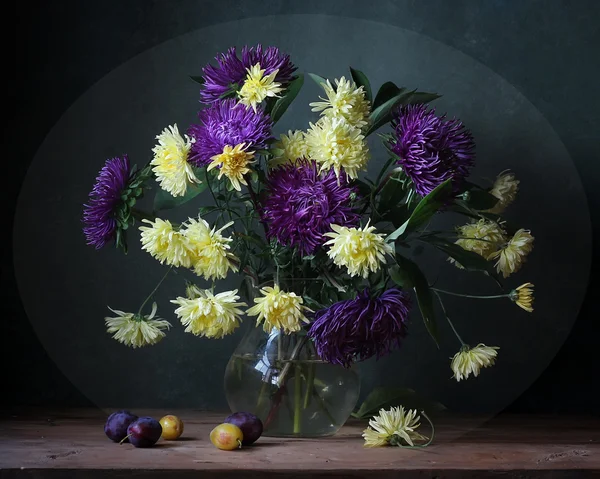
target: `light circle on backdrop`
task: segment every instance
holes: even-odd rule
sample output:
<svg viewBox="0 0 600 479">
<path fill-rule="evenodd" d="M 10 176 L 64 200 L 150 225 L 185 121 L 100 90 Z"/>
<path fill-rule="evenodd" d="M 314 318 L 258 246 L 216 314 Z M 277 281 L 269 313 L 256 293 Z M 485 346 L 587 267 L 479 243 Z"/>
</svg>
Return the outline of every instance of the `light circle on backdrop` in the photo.
<svg viewBox="0 0 600 479">
<path fill-rule="evenodd" d="M 521 181 L 521 193 L 506 217 L 513 223 L 532 230 L 537 243 L 524 269 L 505 283 L 512 287 L 528 281 L 536 284 L 536 312 L 530 316 L 505 299 L 492 302 L 450 299 L 445 303 L 465 341 L 500 346 L 498 363 L 478 377 L 458 384 L 450 377 L 449 359 L 460 347 L 446 324 L 438 317 L 443 340 L 438 350 L 428 336 L 417 311 L 413 311 L 409 333 L 400 350 L 378 362 L 368 361 L 361 365 L 363 394 L 379 384 L 409 387 L 456 410 L 497 412 L 512 402 L 540 375 L 566 339 L 579 310 L 587 284 L 591 252 L 591 230 L 584 192 L 576 170 L 562 142 L 539 111 L 521 93 L 496 73 L 460 51 L 415 32 L 367 20 L 315 15 L 287 15 L 241 20 L 203 28 L 153 47 L 113 70 L 81 96 L 52 128 L 33 161 L 24 182 L 17 208 L 14 233 L 15 268 L 22 300 L 31 323 L 51 358 L 79 390 L 100 407 L 185 407 L 222 410 L 226 404 L 222 387 L 224 368 L 243 331 L 217 342 L 185 334 L 168 300 L 185 292 L 182 276 L 171 277 L 156 296 L 160 316 L 174 324 L 166 338 L 155 346 L 132 350 L 112 340 L 106 332 L 103 318 L 111 314 L 105 306 L 134 312 L 162 275 L 164 269 L 140 249 L 137 235 L 130 236 L 130 253 L 126 257 L 108 246 L 99 252 L 86 245 L 81 230 L 82 205 L 104 160 L 125 153 L 140 166 L 150 159 L 155 136 L 168 124 L 177 123 L 181 131 L 196 120 L 200 88 L 188 76 L 201 73 L 201 67 L 232 45 L 275 45 L 289 54 L 300 70 L 332 78 L 349 75 L 348 65 L 366 72 L 374 89 L 390 79 L 399 85 L 444 94 L 434 104 L 438 111 L 461 118 L 473 132 L 477 143 L 477 164 L 472 177 L 493 179 L 499 171 L 510 167 Z M 415 258 L 440 288 L 491 295 L 496 292 L 493 282 L 472 273 L 457 270 L 438 254 L 427 250 Z M 318 97 L 320 89 L 307 78 L 302 92 L 274 130 L 277 135 L 291 129 L 303 129 L 316 118 L 307 104 Z M 373 156 L 370 173 L 383 164 L 385 153 L 372 136 Z M 167 217 L 181 219 L 196 212 L 197 203 Z M 221 290 L 237 288 L 240 279 L 230 278 L 217 286 Z M 564 246 L 574 231 L 578 247 Z M 203 195 L 198 203 L 211 201 Z"/>
</svg>

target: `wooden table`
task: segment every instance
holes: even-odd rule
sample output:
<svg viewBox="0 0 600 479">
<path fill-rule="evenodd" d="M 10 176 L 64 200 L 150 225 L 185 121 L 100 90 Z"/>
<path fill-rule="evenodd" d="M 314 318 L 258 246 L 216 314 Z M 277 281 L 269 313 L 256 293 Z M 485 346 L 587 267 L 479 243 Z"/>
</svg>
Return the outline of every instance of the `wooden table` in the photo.
<svg viewBox="0 0 600 479">
<path fill-rule="evenodd" d="M 392 448 L 364 449 L 361 434 L 365 426 L 363 422 L 351 421 L 334 437 L 319 439 L 284 439 L 263 437 L 252 447 L 230 452 L 216 450 L 208 440 L 209 431 L 224 418 L 225 414 L 184 411 L 175 412 L 185 421 L 185 435 L 180 441 L 160 441 L 154 448 L 138 450 L 129 444 L 118 445 L 109 441 L 102 431 L 106 416 L 101 410 L 82 410 L 31 412 L 4 417 L 0 421 L 0 478 L 7 478 L 153 478 L 177 479 L 200 478 L 317 478 L 322 477 L 355 478 L 362 477 L 409 478 L 571 478 L 600 477 L 600 419 L 587 418 L 502 416 L 489 420 L 471 417 L 443 417 L 436 420 L 437 431 L 435 443 L 424 449 L 415 450 Z M 166 411 L 134 411 L 139 414 L 160 418 Z"/>
</svg>

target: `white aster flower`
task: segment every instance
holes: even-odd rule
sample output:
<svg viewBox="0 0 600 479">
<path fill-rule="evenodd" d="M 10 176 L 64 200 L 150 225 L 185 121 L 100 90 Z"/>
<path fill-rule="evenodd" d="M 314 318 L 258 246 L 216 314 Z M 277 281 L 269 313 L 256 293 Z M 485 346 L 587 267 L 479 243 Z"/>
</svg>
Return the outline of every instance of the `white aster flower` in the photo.
<svg viewBox="0 0 600 479">
<path fill-rule="evenodd" d="M 459 352 L 454 355 L 451 362 L 451 368 L 454 373 L 454 377 L 458 382 L 463 379 L 467 379 L 471 373 L 476 378 L 479 374 L 481 368 L 486 368 L 494 365 L 497 354 L 498 347 L 489 347 L 481 343 L 474 348 L 464 345 Z"/>
<path fill-rule="evenodd" d="M 143 316 L 132 313 L 128 313 L 110 308 L 109 309 L 118 316 L 114 317 L 105 317 L 105 323 L 109 334 L 114 334 L 112 337 L 123 344 L 130 347 L 135 348 L 156 344 L 165 336 L 164 329 L 168 330 L 171 325 L 167 321 L 155 316 L 157 311 L 157 304 L 153 303 L 152 310 L 150 315 Z"/>
<path fill-rule="evenodd" d="M 321 115 L 333 118 L 341 118 L 353 126 L 358 128 L 362 128 L 368 125 L 370 110 L 370 104 L 365 97 L 365 92 L 363 86 L 357 87 L 355 82 L 342 77 L 335 80 L 336 87 L 334 88 L 328 80 L 321 84 L 326 94 L 327 98 L 319 98 L 324 101 L 310 103 L 313 111 L 321 111 Z"/>
<path fill-rule="evenodd" d="M 372 418 L 369 422 L 369 427 L 363 431 L 363 437 L 365 441 L 365 447 L 378 447 L 390 445 L 398 446 L 405 445 L 414 446 L 414 441 L 422 441 L 428 438 L 415 431 L 420 425 L 420 417 L 415 409 L 406 411 L 403 406 L 398 407 L 393 407 L 388 411 L 380 408 L 379 415 Z"/>
<path fill-rule="evenodd" d="M 289 130 L 287 135 L 283 134 L 280 135 L 280 140 L 273 144 L 271 150 L 274 154 L 273 158 L 269 161 L 269 166 L 273 167 L 284 163 L 297 161 L 296 160 L 307 156 L 307 147 L 303 132 L 298 130 L 294 131 Z"/>
<path fill-rule="evenodd" d="M 176 197 L 185 195 L 188 186 L 192 184 L 200 183 L 200 181 L 195 175 L 191 165 L 188 162 L 188 155 L 194 140 L 185 135 L 185 139 L 180 135 L 176 124 L 166 128 L 156 137 L 158 144 L 153 148 L 154 157 L 150 164 L 153 166 L 152 170 L 155 174 L 156 178 L 162 189 L 168 191 L 171 195 Z"/>
<path fill-rule="evenodd" d="M 154 222 L 146 219 L 141 221 L 151 226 L 142 226 L 138 229 L 142 232 L 140 239 L 142 245 L 142 249 L 150 253 L 156 259 L 162 263 L 177 267 L 191 267 L 192 255 L 188 239 L 181 233 L 175 230 L 169 221 L 156 218 Z"/>
<path fill-rule="evenodd" d="M 257 321 L 257 325 L 263 322 L 263 327 L 264 331 L 269 332 L 274 328 L 282 330 L 287 334 L 301 330 L 301 322 L 309 323 L 303 312 L 309 310 L 303 304 L 303 298 L 292 292 L 281 291 L 277 284 L 273 287 L 265 287 L 261 289 L 262 296 L 254 299 L 255 305 L 246 311 L 247 316 L 258 316 Z"/>
</svg>

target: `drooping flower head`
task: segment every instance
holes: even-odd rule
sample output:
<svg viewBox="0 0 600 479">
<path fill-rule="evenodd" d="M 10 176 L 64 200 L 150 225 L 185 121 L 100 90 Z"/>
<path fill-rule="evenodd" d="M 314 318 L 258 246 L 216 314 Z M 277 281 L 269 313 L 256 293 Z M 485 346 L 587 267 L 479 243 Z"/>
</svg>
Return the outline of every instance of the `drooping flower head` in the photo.
<svg viewBox="0 0 600 479">
<path fill-rule="evenodd" d="M 267 75 L 265 69 L 262 69 L 258 63 L 247 70 L 247 75 L 241 88 L 238 94 L 241 103 L 245 105 L 251 106 L 255 112 L 258 105 L 267 98 L 272 97 L 278 97 L 280 92 L 284 89 L 281 84 L 275 81 L 277 70 Z"/>
<path fill-rule="evenodd" d="M 216 102 L 200 112 L 199 117 L 200 123 L 191 126 L 187 134 L 195 140 L 192 146 L 190 159 L 195 165 L 200 166 L 208 165 L 214 156 L 223 154 L 226 146 L 233 147 L 243 144 L 246 148 L 253 149 L 264 148 L 271 134 L 272 121 L 260 108 L 255 112 L 252 108 L 237 103 L 233 98 Z"/>
<path fill-rule="evenodd" d="M 314 340 L 319 356 L 326 361 L 349 367 L 353 361 L 361 361 L 374 356 L 378 358 L 387 354 L 396 346 L 400 345 L 401 339 L 407 335 L 406 323 L 411 305 L 410 297 L 404 292 L 393 287 L 377 297 L 373 297 L 367 288 L 353 299 L 338 302 L 325 309 L 317 311 L 308 335 Z"/>
<path fill-rule="evenodd" d="M 414 441 L 426 441 L 428 438 L 415 431 L 420 427 L 420 417 L 417 413 L 417 410 L 405 410 L 403 406 L 393 407 L 388 411 L 380 408 L 379 415 L 373 417 L 369 422 L 369 427 L 363 431 L 363 437 L 365 441 L 365 447 L 378 447 L 390 445 L 397 446 L 405 445 L 414 446 Z"/>
<path fill-rule="evenodd" d="M 534 238 L 529 230 L 519 229 L 509 241 L 498 251 L 489 256 L 490 259 L 498 259 L 496 266 L 497 272 L 502 273 L 505 279 L 511 274 L 520 270 L 528 255 L 532 251 L 533 247 Z"/>
<path fill-rule="evenodd" d="M 512 301 L 516 303 L 519 307 L 528 312 L 531 313 L 533 312 L 533 303 L 534 299 L 533 294 L 534 285 L 531 283 L 525 283 L 510 292 L 509 297 Z"/>
<path fill-rule="evenodd" d="M 363 87 L 357 87 L 355 82 L 342 77 L 335 80 L 336 87 L 334 88 L 329 80 L 321 84 L 326 94 L 327 98 L 319 97 L 324 101 L 309 103 L 313 111 L 321 111 L 321 115 L 333 118 L 340 118 L 344 120 L 352 126 L 359 128 L 363 128 L 368 124 L 370 111 L 370 105 L 365 96 L 365 92 Z"/>
<path fill-rule="evenodd" d="M 189 218 L 183 227 L 181 233 L 188 242 L 191 258 L 191 266 L 198 276 L 202 276 L 208 280 L 221 279 L 225 278 L 229 270 L 238 271 L 236 264 L 239 260 L 230 250 L 231 237 L 225 237 L 221 234 L 223 230 L 231 226 L 233 222 L 228 223 L 217 230 L 215 226 L 211 229 L 207 221 L 201 218 L 197 219 Z"/>
<path fill-rule="evenodd" d="M 341 175 L 343 170 L 349 178 L 356 179 L 360 171 L 364 170 L 369 159 L 370 155 L 366 140 L 360 129 L 352 126 L 343 119 L 324 116 L 315 124 L 310 123 L 310 128 L 305 135 L 308 156 L 320 165 L 320 171 L 334 170 L 338 179 Z"/>
<path fill-rule="evenodd" d="M 307 157 L 307 147 L 303 132 L 298 130 L 293 131 L 289 130 L 287 134 L 281 134 L 279 140 L 272 145 L 271 152 L 273 153 L 273 157 L 269 163 L 269 167 L 275 167 L 287 163 L 294 162 L 299 159 Z"/>
<path fill-rule="evenodd" d="M 490 220 L 480 219 L 479 221 L 468 223 L 457 228 L 458 239 L 455 243 L 468 251 L 474 252 L 487 259 L 501 247 L 506 241 L 506 233 L 500 224 Z M 447 259 L 460 268 L 464 268 L 453 258 Z"/>
<path fill-rule="evenodd" d="M 495 206 L 487 211 L 496 214 L 500 214 L 515 200 L 518 190 L 519 181 L 511 171 L 505 171 L 500 173 L 495 181 L 493 186 L 489 193 L 499 199 Z"/>
<path fill-rule="evenodd" d="M 327 232 L 322 236 L 332 238 L 323 244 L 329 247 L 328 255 L 337 266 L 346 267 L 350 276 L 361 276 L 366 279 L 369 273 L 378 271 L 382 264 L 386 263 L 385 254 L 392 255 L 394 251 L 393 246 L 385 242 L 385 237 L 375 232 L 376 228 L 370 225 L 370 219 L 365 228 L 341 226 L 333 223 L 330 227 L 334 232 Z"/>
<path fill-rule="evenodd" d="M 155 316 L 157 311 L 157 304 L 153 303 L 151 314 L 142 316 L 142 315 L 115 310 L 109 307 L 110 310 L 118 316 L 114 317 L 106 317 L 105 322 L 108 334 L 114 334 L 113 338 L 129 347 L 136 348 L 155 344 L 161 340 L 165 335 L 164 330 L 171 326 L 169 322 L 160 318 Z"/>
<path fill-rule="evenodd" d="M 298 248 L 302 256 L 314 253 L 325 241 L 323 234 L 331 231 L 331 224 L 343 226 L 356 226 L 360 217 L 351 207 L 351 199 L 354 189 L 347 184 L 344 174 L 339 183 L 333 170 L 319 174 L 315 161 L 300 160 L 295 163 L 282 166 L 272 172 L 268 184 L 268 195 L 264 203 L 263 218 L 268 226 L 268 234 L 270 238 L 276 238 L 281 244 Z"/>
<path fill-rule="evenodd" d="M 263 328 L 265 332 L 269 332 L 274 328 L 283 331 L 286 335 L 300 330 L 301 324 L 309 322 L 304 313 L 307 309 L 303 304 L 303 298 L 292 292 L 286 292 L 281 290 L 277 284 L 273 287 L 265 287 L 261 289 L 262 296 L 254 299 L 255 305 L 246 311 L 247 316 L 257 316 L 257 325 L 263 323 Z"/>
<path fill-rule="evenodd" d="M 393 136 L 389 143 L 389 147 L 399 158 L 397 162 L 412 181 L 417 193 L 423 196 L 427 195 L 436 187 L 448 179 L 459 181 L 468 176 L 469 170 L 474 162 L 474 142 L 471 134 L 458 119 L 448 119 L 444 116 L 437 116 L 434 109 L 429 110 L 426 105 L 419 104 L 405 106 L 395 111 L 392 123 L 394 130 Z"/>
<path fill-rule="evenodd" d="M 185 332 L 189 332 L 197 336 L 220 339 L 236 330 L 240 324 L 240 316 L 244 312 L 237 307 L 246 306 L 246 303 L 238 302 L 240 298 L 237 294 L 237 290 L 223 292 L 215 295 L 209 290 L 202 290 L 195 286 L 187 288 L 188 297 L 178 297 L 170 302 L 179 306 L 175 311 L 181 322 L 186 327 Z"/>
<path fill-rule="evenodd" d="M 146 219 L 141 221 L 151 226 L 141 226 L 139 229 L 141 232 L 140 240 L 142 244 L 142 249 L 146 251 L 159 261 L 175 267 L 184 267 L 189 268 L 192 264 L 192 253 L 189 241 L 185 235 L 175 229 L 169 220 L 163 220 L 157 217 L 154 222 Z"/>
<path fill-rule="evenodd" d="M 240 60 L 237 55 L 235 47 L 231 48 L 225 53 L 219 54 L 216 58 L 218 66 L 208 65 L 203 68 L 204 83 L 201 92 L 201 101 L 208 103 L 217 101 L 232 91 L 239 91 L 242 87 L 249 69 L 258 64 L 265 75 L 270 75 L 275 72 L 274 81 L 284 86 L 290 82 L 296 69 L 292 63 L 289 56 L 282 53 L 275 47 L 269 47 L 265 49 L 260 44 L 254 47 L 243 46 Z"/>
<path fill-rule="evenodd" d="M 458 382 L 463 379 L 467 379 L 472 373 L 475 378 L 479 375 L 481 368 L 485 368 L 493 366 L 496 360 L 498 347 L 489 347 L 481 343 L 474 348 L 464 345 L 459 352 L 454 355 L 451 362 L 451 368 L 454 373 L 454 377 Z"/>
<path fill-rule="evenodd" d="M 150 164 L 162 189 L 167 191 L 173 196 L 184 196 L 189 185 L 200 183 L 200 181 L 195 175 L 191 165 L 188 161 L 188 158 L 192 143 L 192 141 L 186 134 L 184 139 L 180 134 L 176 125 L 166 127 L 156 138 L 159 143 L 153 148 L 154 157 Z"/>
<path fill-rule="evenodd" d="M 104 166 L 100 171 L 93 188 L 89 195 L 89 201 L 84 206 L 83 220 L 84 226 L 83 230 L 88 245 L 93 245 L 97 250 L 103 247 L 115 237 L 118 225 L 117 216 L 119 208 L 123 205 L 122 195 L 131 177 L 131 170 L 127 155 L 107 160 Z"/>
<path fill-rule="evenodd" d="M 214 168 L 219 168 L 218 180 L 225 176 L 229 179 L 234 189 L 241 192 L 241 185 L 248 185 L 244 176 L 251 171 L 249 167 L 254 162 L 254 151 L 247 151 L 247 145 L 241 143 L 233 147 L 226 145 L 222 153 L 216 155 L 211 158 L 211 162 L 207 168 L 207 172 Z"/>
</svg>

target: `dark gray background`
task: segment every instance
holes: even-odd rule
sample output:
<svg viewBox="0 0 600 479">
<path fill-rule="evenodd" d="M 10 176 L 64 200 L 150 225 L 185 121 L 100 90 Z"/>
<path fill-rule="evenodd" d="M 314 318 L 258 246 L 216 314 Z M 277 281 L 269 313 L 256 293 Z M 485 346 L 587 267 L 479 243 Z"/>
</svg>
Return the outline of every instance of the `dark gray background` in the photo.
<svg viewBox="0 0 600 479">
<path fill-rule="evenodd" d="M 594 29 L 592 5 L 582 1 L 575 7 L 552 3 L 535 2 L 520 7 L 517 2 L 453 3 L 424 2 L 415 4 L 404 2 L 378 4 L 371 18 L 362 12 L 352 15 L 352 2 L 345 2 L 344 12 L 347 16 L 369 18 L 418 32 L 459 50 L 483 63 L 509 81 L 507 85 L 493 75 L 483 77 L 504 87 L 497 92 L 489 92 L 491 100 L 485 101 L 478 116 L 468 95 L 470 87 L 474 91 L 473 98 L 478 97 L 477 84 L 473 84 L 474 79 L 480 79 L 483 70 L 475 64 L 464 70 L 452 70 L 452 64 L 437 66 L 449 77 L 433 78 L 428 85 L 419 76 L 426 64 L 426 59 L 420 60 L 417 54 L 423 43 L 432 42 L 427 37 L 405 35 L 401 38 L 412 38 L 416 43 L 407 45 L 416 52 L 393 52 L 394 45 L 389 45 L 389 68 L 383 61 L 377 69 L 371 66 L 378 83 L 389 78 L 388 71 L 396 71 L 399 66 L 392 63 L 398 58 L 409 58 L 407 76 L 409 80 L 420 80 L 417 84 L 423 88 L 435 87 L 450 96 L 443 86 L 456 84 L 456 75 L 464 75 L 462 95 L 446 98 L 443 107 L 457 114 L 471 114 L 464 121 L 469 120 L 476 134 L 479 127 L 484 140 L 481 146 L 488 154 L 482 174 L 489 176 L 499 168 L 509 165 L 518 170 L 514 163 L 500 156 L 500 152 L 518 152 L 521 160 L 529 147 L 532 158 L 543 159 L 541 152 L 548 151 L 548 164 L 524 165 L 520 167 L 526 179 L 534 170 L 543 171 L 539 184 L 547 186 L 537 194 L 529 188 L 522 197 L 524 210 L 519 213 L 518 219 L 533 218 L 528 226 L 535 229 L 531 222 L 536 223 L 538 231 L 544 229 L 544 237 L 550 238 L 547 244 L 536 249 L 537 257 L 532 257 L 534 275 L 539 275 L 538 283 L 548 281 L 546 291 L 556 291 L 538 306 L 542 312 L 532 327 L 531 319 L 506 308 L 501 308 L 492 315 L 497 318 L 514 316 L 520 319 L 501 325 L 494 320 L 494 329 L 488 332 L 491 338 L 522 334 L 531 346 L 540 346 L 541 355 L 534 355 L 535 371 L 525 367 L 523 372 L 515 374 L 533 353 L 520 339 L 514 342 L 514 348 L 507 347 L 504 365 L 481 379 L 485 384 L 472 383 L 460 390 L 449 384 L 450 391 L 445 399 L 453 406 L 463 409 L 481 408 L 483 404 L 494 410 L 504 406 L 532 381 L 531 375 L 539 373 L 550 357 L 543 357 L 557 347 L 567 334 L 575 313 L 572 309 L 572 317 L 554 317 L 544 329 L 544 312 L 567 307 L 570 301 L 578 303 L 577 294 L 581 293 L 586 272 L 576 258 L 584 258 L 589 239 L 586 235 L 586 219 L 581 217 L 582 209 L 572 211 L 578 206 L 577 179 L 568 168 L 568 158 L 554 134 L 526 101 L 522 102 L 517 92 L 512 90 L 510 84 L 516 87 L 547 119 L 567 148 L 582 176 L 584 185 L 589 192 L 594 181 L 592 168 L 598 155 L 598 118 L 595 106 L 598 102 L 593 86 L 594 70 L 598 71 L 586 49 L 591 53 L 598 45 L 598 34 Z M 54 238 L 47 242 L 47 255 L 54 251 L 53 260 L 32 280 L 31 275 L 37 275 L 34 267 L 26 272 L 26 285 L 45 287 L 52 291 L 58 286 L 56 294 L 61 295 L 64 302 L 48 303 L 46 319 L 37 314 L 30 319 L 43 327 L 45 332 L 42 336 L 45 346 L 50 336 L 53 348 L 63 353 L 61 357 L 84 363 L 88 370 L 86 375 L 81 368 L 75 382 L 76 386 L 82 387 L 81 381 L 88 384 L 104 384 L 108 390 L 99 402 L 104 405 L 118 406 L 111 397 L 126 397 L 129 405 L 134 398 L 116 393 L 128 382 L 137 395 L 159 403 L 194 404 L 211 407 L 221 402 L 220 372 L 208 375 L 206 371 L 214 367 L 221 370 L 237 339 L 233 338 L 218 344 L 194 341 L 180 334 L 181 342 L 172 339 L 168 346 L 159 345 L 160 350 L 125 352 L 106 338 L 98 327 L 97 317 L 104 315 L 103 311 L 88 301 L 91 296 L 98 297 L 100 304 L 114 304 L 108 293 L 112 287 L 102 288 L 103 283 L 116 280 L 109 270 L 99 270 L 90 275 L 78 275 L 84 268 L 66 264 L 82 256 L 60 255 L 72 248 L 55 248 L 57 244 L 80 250 L 76 243 L 82 239 L 73 235 L 71 214 L 64 213 L 51 230 Z M 35 79 L 44 78 L 42 90 L 23 89 L 23 104 L 30 106 L 19 109 L 17 113 L 35 115 L 34 128 L 40 128 L 36 144 L 28 141 L 24 148 L 31 147 L 28 158 L 32 157 L 46 131 L 51 128 L 60 115 L 79 95 L 72 89 L 78 86 L 80 93 L 105 74 L 133 55 L 167 39 L 206 25 L 262 13 L 337 13 L 322 6 L 312 9 L 308 3 L 300 9 L 289 6 L 283 9 L 271 8 L 224 9 L 222 14 L 213 5 L 209 16 L 206 4 L 178 2 L 176 9 L 174 5 L 146 3 L 137 10 L 134 3 L 100 12 L 81 6 L 61 12 L 62 5 L 55 8 L 60 11 L 49 12 L 38 26 L 29 12 L 29 26 L 36 30 L 32 37 L 26 37 L 25 45 L 27 54 L 21 61 L 26 60 L 27 67 L 17 68 L 17 72 L 26 74 L 21 80 L 20 85 L 40 85 Z M 588 303 L 588 310 L 583 310 L 571 340 L 545 376 L 520 403 L 520 409 L 572 409 L 580 405 L 591 407 L 592 381 L 588 373 L 573 374 L 573 365 L 587 361 L 586 345 L 591 351 L 593 327 L 591 321 L 596 304 Z M 98 131 L 91 135 L 98 154 L 102 157 L 122 151 L 146 151 L 152 144 L 151 138 L 174 114 L 180 123 L 191 121 L 196 97 L 193 86 L 175 77 L 168 80 L 171 87 L 183 89 L 182 93 L 172 98 L 187 98 L 189 113 L 182 113 L 180 105 L 173 105 L 173 111 L 158 111 L 163 99 L 152 101 L 151 96 L 143 105 L 137 104 L 141 111 L 150 114 L 142 120 L 126 146 L 109 133 L 105 139 Z M 29 380 L 16 382 L 27 387 L 17 386 L 16 400 L 23 402 L 50 401 L 81 403 L 81 399 L 65 384 L 49 384 L 61 376 L 46 362 L 39 363 L 43 355 L 33 344 L 18 349 L 22 363 L 15 376 L 18 380 L 25 375 Z M 155 55 L 156 65 L 134 68 L 133 72 L 144 72 L 137 80 L 127 75 L 121 93 L 113 88 L 113 92 L 124 95 L 123 104 L 129 108 L 114 109 L 115 123 L 122 121 L 138 121 L 129 107 L 127 91 L 136 92 L 136 81 L 142 91 L 160 90 L 163 73 L 160 68 L 160 55 Z M 82 172 L 64 178 L 69 188 L 61 188 L 55 195 L 46 198 L 50 212 L 57 201 L 78 200 L 79 191 L 87 190 L 94 167 L 88 150 L 89 144 L 75 136 L 72 149 L 78 151 L 82 146 Z M 551 272 L 562 271 L 568 273 L 569 253 L 568 249 L 557 254 L 556 246 L 564 247 L 565 225 L 549 227 L 560 218 L 572 220 L 583 229 L 575 233 L 581 246 L 574 254 L 577 269 L 561 277 L 552 276 Z M 410 368 L 410 356 L 399 356 L 394 363 L 387 361 L 377 367 L 370 363 L 365 373 L 367 388 L 370 380 L 373 384 L 394 382 L 395 369 Z M 157 279 L 158 271 L 148 259 L 133 269 L 118 271 L 119 285 L 131 285 L 141 274 Z M 14 320 L 9 323 L 17 332 L 11 336 L 11 343 L 33 341 L 22 312 L 15 307 Z M 305 58 L 296 59 L 302 68 L 313 70 L 320 68 L 320 74 L 339 75 L 337 68 L 328 72 L 324 59 L 320 57 L 321 65 L 313 52 L 305 52 Z M 61 329 L 62 321 L 60 306 L 69 312 L 75 305 L 81 312 L 81 321 L 75 329 Z M 438 367 L 425 360 L 425 369 L 420 368 L 421 375 L 428 376 L 443 389 L 446 385 L 439 382 L 447 379 Z M 140 366 L 145 360 L 160 365 L 149 368 L 156 376 L 174 378 L 172 384 L 152 385 L 153 377 Z M 356 65 L 361 67 L 370 60 L 368 47 L 358 44 L 352 58 L 357 57 Z M 496 402 L 474 396 L 491 387 L 496 387 L 500 396 Z M 77 31 L 65 32 L 56 23 L 62 13 L 72 17 L 69 25 Z M 498 133 L 510 131 L 503 149 L 491 139 L 495 126 Z M 112 362 L 123 367 L 127 374 L 116 377 L 102 365 Z M 32 298 L 42 301 L 49 291 L 37 293 L 35 289 L 27 291 L 28 300 L 26 304 L 29 308 Z M 554 197 L 544 181 L 557 177 L 556 186 L 561 192 Z M 282 43 L 289 42 L 289 49 L 302 53 L 301 42 L 289 41 L 282 32 Z M 26 203 L 25 216 L 33 214 L 37 202 L 29 195 Z M 321 20 L 321 25 L 331 29 L 344 24 L 343 20 L 335 23 L 331 17 Z M 504 105 L 497 127 L 490 120 L 499 103 Z M 574 388 L 576 394 L 561 393 L 554 401 L 548 398 L 548 391 L 562 391 Z M 39 171 L 32 181 L 43 190 L 47 175 L 39 175 Z M 92 347 L 82 339 L 92 331 L 98 339 Z M 445 357 L 456 347 L 451 343 L 437 359 L 445 363 Z M 206 60 L 204 51 L 198 51 L 199 60 L 189 65 L 197 64 L 199 68 Z M 538 211 L 548 211 L 550 205 L 558 210 L 555 215 L 541 216 Z M 180 286 L 174 283 L 165 290 L 171 295 L 176 294 Z M 551 304 L 552 298 L 560 297 L 561 289 L 565 297 L 556 307 Z M 471 327 L 477 341 L 487 328 L 479 331 L 476 325 Z M 185 37 L 174 41 L 184 48 L 190 48 Z M 223 39 L 204 39 L 211 46 L 223 43 Z M 42 32 L 52 24 L 52 36 L 46 37 Z M 33 260 L 22 262 L 17 256 L 17 265 L 34 265 Z M 123 292 L 122 298 L 133 297 L 138 291 Z M 27 138 L 36 137 L 31 125 L 27 129 Z M 61 169 L 47 165 L 49 175 Z M 107 119 L 99 115 L 98 122 L 100 129 Z M 531 119 L 539 120 L 538 128 L 532 128 Z M 569 278 L 563 289 L 559 285 L 565 276 Z M 529 176 L 531 187 L 536 184 L 534 176 Z M 57 16 L 57 21 L 47 22 L 52 14 Z M 439 47 L 430 47 L 433 58 Z M 352 36 L 359 39 L 365 32 L 361 31 Z M 145 136 L 148 145 L 140 144 L 140 139 Z M 138 299 L 132 299 L 129 309 L 133 308 Z M 415 62 L 421 62 L 421 68 L 414 70 Z M 593 215 L 596 210 L 597 204 L 590 204 Z M 520 326 L 517 321 L 528 321 L 528 325 Z M 107 347 L 110 352 L 107 359 L 103 358 Z M 472 315 L 473 310 L 464 310 L 465 315 Z M 72 125 L 74 133 L 78 127 L 75 121 Z M 49 51 L 39 51 L 43 44 Z M 519 99 L 512 105 L 505 101 Z M 421 354 L 429 352 L 428 344 Z M 428 388 L 425 382 L 418 389 Z M 81 334 L 82 341 L 73 340 Z M 416 338 L 412 340 L 423 342 L 424 338 Z M 330 45 L 334 51 L 340 45 Z M 503 326 L 513 331 L 501 331 Z M 118 391 L 111 395 L 110 387 Z M 380 47 L 378 56 L 386 49 Z M 128 258 L 133 265 L 136 258 Z M 440 394 L 435 388 L 430 393 Z M 357 25 L 357 21 L 345 24 Z M 264 8 L 271 4 L 261 3 Z M 312 60 L 314 67 L 307 65 Z M 596 231 L 598 223 L 594 217 Z M 147 259 L 138 254 L 140 260 Z M 273 22 L 273 29 L 279 25 Z M 419 330 L 415 323 L 417 337 Z"/>
</svg>

